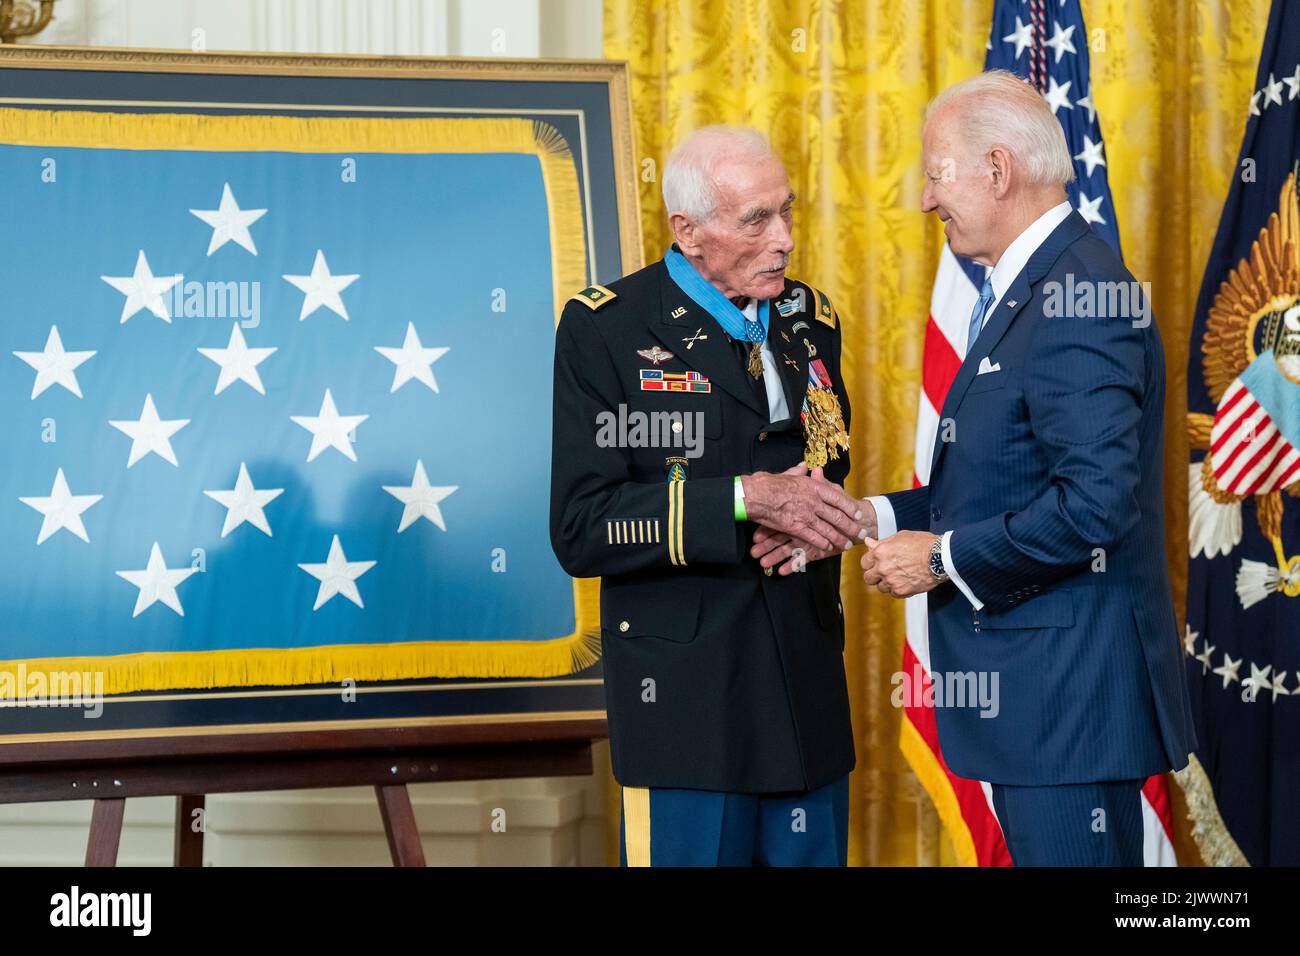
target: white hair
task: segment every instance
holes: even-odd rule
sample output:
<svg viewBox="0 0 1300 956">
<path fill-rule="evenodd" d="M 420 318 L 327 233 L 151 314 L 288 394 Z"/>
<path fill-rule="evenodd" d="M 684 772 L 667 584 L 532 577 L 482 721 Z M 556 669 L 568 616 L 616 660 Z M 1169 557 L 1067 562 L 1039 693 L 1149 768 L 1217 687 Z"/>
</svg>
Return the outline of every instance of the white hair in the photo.
<svg viewBox="0 0 1300 956">
<path fill-rule="evenodd" d="M 666 161 L 662 176 L 662 191 L 667 214 L 682 213 L 698 224 L 707 223 L 715 215 L 717 203 L 715 172 L 718 161 L 726 159 L 763 159 L 774 155 L 765 135 L 752 128 L 715 124 L 695 130 L 676 146 Z"/>
<path fill-rule="evenodd" d="M 1074 165 L 1060 124 L 1042 95 L 1026 81 L 1006 70 L 993 70 L 975 76 L 946 89 L 932 100 L 926 111 L 927 122 L 940 110 L 950 106 L 957 115 L 957 124 L 966 145 L 974 154 L 982 157 L 996 145 L 1006 148 L 1023 169 L 1028 182 L 1038 185 L 1066 184 L 1075 178 Z"/>
</svg>

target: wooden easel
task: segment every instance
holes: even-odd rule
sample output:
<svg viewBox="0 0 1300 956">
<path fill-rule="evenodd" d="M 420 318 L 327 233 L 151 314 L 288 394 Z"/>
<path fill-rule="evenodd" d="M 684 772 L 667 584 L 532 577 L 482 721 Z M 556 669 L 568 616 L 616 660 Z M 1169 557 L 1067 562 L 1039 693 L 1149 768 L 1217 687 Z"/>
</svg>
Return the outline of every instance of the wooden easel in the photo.
<svg viewBox="0 0 1300 956">
<path fill-rule="evenodd" d="M 374 786 L 394 866 L 425 866 L 425 859 L 407 787 L 408 783 L 591 774 L 591 744 L 607 734 L 604 719 L 572 719 L 448 724 L 431 726 L 227 734 L 187 737 L 151 737 L 0 745 L 0 803 L 94 799 L 85 865 L 101 867 L 116 865 L 126 798 L 175 794 L 177 798 L 174 865 L 202 866 L 203 830 L 193 825 L 195 810 L 203 810 L 206 794 L 364 785 Z"/>
</svg>

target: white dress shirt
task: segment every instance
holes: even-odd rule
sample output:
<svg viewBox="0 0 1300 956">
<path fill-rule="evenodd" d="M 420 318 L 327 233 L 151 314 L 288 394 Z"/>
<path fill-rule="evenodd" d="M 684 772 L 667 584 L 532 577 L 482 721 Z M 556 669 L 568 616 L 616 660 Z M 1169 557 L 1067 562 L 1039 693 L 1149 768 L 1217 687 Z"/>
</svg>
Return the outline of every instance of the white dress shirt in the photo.
<svg viewBox="0 0 1300 956">
<path fill-rule="evenodd" d="M 1045 212 L 1029 226 L 1009 245 L 987 276 L 995 297 L 985 312 L 981 328 L 985 326 L 1008 289 L 1023 270 L 1031 256 L 1056 228 L 1070 215 L 1072 208 L 1068 201 L 1064 201 Z M 953 561 L 950 542 L 954 531 L 944 532 L 941 541 L 943 565 L 950 578 L 976 611 L 982 608 L 983 604 L 962 579 Z M 885 496 L 871 496 L 866 499 L 871 502 L 877 515 L 878 530 L 877 539 L 883 539 L 897 533 L 897 521 L 892 507 Z"/>
<path fill-rule="evenodd" d="M 777 363 L 766 339 L 761 345 L 761 356 L 763 368 L 763 377 L 769 410 L 769 422 L 777 422 L 789 418 L 790 414 L 784 393 L 784 389 Z M 757 303 L 752 297 L 742 311 L 747 321 L 757 321 Z"/>
</svg>

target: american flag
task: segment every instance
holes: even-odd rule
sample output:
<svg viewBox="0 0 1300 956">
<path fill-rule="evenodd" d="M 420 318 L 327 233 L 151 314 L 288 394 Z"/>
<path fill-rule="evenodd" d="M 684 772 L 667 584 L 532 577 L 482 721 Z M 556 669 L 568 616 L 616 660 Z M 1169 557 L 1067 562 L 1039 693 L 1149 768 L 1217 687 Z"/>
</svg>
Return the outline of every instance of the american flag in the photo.
<svg viewBox="0 0 1300 956">
<path fill-rule="evenodd" d="M 1037 86 L 1062 124 L 1077 174 L 1068 188 L 1070 203 L 1118 253 L 1122 252 L 1108 179 L 1101 129 L 1091 86 L 1087 34 L 1078 0 L 995 0 L 984 69 L 1008 69 Z M 987 273 L 984 267 L 954 255 L 945 243 L 935 279 L 925 337 L 914 463 L 914 485 L 926 484 L 943 401 L 965 354 L 968 321 Z M 989 784 L 957 777 L 948 768 L 940 752 L 934 709 L 911 704 L 905 707 L 900 743 L 907 759 L 935 803 L 963 865 L 1012 865 L 993 807 Z M 1145 861 L 1148 866 L 1173 865 L 1172 818 L 1167 777 L 1152 777 L 1144 787 Z M 925 685 L 930 685 L 926 596 L 907 599 L 903 672 L 911 676 L 920 672 Z"/>
</svg>

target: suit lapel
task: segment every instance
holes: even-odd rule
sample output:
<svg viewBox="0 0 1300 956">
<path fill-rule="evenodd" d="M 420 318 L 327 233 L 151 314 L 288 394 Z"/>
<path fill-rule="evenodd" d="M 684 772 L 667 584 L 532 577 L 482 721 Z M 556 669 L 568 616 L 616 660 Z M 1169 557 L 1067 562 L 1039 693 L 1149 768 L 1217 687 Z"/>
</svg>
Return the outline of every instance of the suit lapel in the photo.
<svg viewBox="0 0 1300 956">
<path fill-rule="evenodd" d="M 761 406 L 746 372 L 739 362 L 723 331 L 714 318 L 681 291 L 663 266 L 661 278 L 661 314 L 648 322 L 649 329 L 665 347 L 690 368 L 701 373 L 711 382 L 765 417 L 768 413 L 766 408 Z"/>
<path fill-rule="evenodd" d="M 941 423 L 954 417 L 983 360 L 989 356 L 1009 329 L 1014 319 L 1030 300 L 1034 286 L 1046 275 L 1064 250 L 1089 231 L 1088 223 L 1075 211 L 1065 218 L 1031 255 L 1025 266 L 1016 277 L 986 322 L 975 343 L 964 359 L 947 393 L 940 416 Z M 937 439 L 933 449 L 930 473 L 933 479 L 947 442 Z"/>
</svg>

